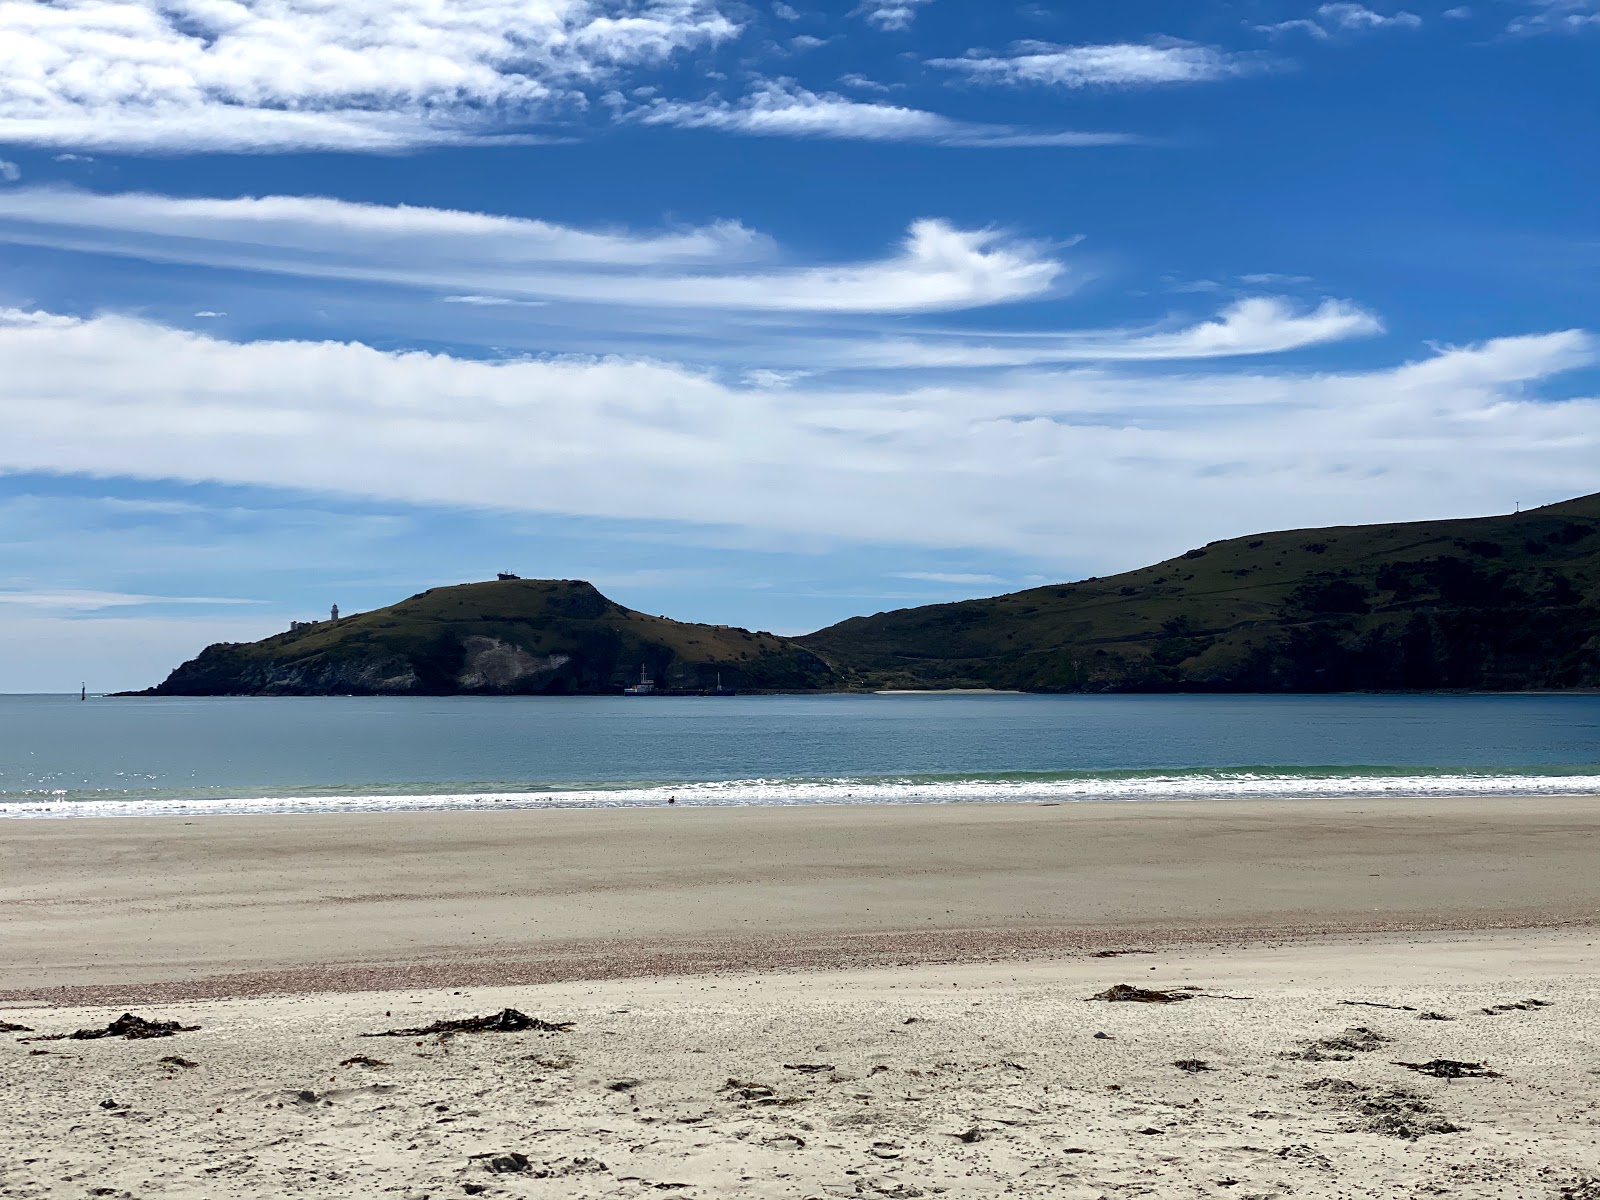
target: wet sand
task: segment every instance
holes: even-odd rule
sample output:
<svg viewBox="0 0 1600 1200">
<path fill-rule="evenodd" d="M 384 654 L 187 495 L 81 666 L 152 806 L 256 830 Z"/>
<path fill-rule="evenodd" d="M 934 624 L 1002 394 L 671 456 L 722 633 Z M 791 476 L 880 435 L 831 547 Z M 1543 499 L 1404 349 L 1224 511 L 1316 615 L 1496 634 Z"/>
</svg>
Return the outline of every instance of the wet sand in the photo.
<svg viewBox="0 0 1600 1200">
<path fill-rule="evenodd" d="M 1087 950 L 1392 930 L 1480 929 L 1588 924 L 1600 916 L 1600 798 L 1394 798 L 1376 800 L 467 812 L 23 821 L 0 822 L 0 995 L 74 1001 L 526 982 L 785 967 L 791 969 L 1058 956 Z"/>
</svg>

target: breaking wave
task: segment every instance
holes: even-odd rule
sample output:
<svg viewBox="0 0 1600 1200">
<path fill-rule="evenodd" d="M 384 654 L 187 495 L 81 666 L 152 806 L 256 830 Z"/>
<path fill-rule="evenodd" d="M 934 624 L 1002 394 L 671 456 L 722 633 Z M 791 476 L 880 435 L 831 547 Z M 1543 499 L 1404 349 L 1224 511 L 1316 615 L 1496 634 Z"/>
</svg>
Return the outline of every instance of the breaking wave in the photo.
<svg viewBox="0 0 1600 1200">
<path fill-rule="evenodd" d="M 1189 770 L 1080 772 L 631 782 L 566 786 L 501 782 L 274 789 L 271 794 L 227 794 L 218 788 L 177 791 L 69 790 L 0 793 L 0 817 L 23 818 L 226 815 L 449 810 L 659 807 L 671 801 L 680 806 L 714 807 L 849 804 L 1134 802 L 1233 799 L 1381 798 L 1387 796 L 1503 796 L 1600 795 L 1599 766 L 1564 769 L 1488 770 L 1425 770 L 1412 767 L 1277 767 Z"/>
</svg>

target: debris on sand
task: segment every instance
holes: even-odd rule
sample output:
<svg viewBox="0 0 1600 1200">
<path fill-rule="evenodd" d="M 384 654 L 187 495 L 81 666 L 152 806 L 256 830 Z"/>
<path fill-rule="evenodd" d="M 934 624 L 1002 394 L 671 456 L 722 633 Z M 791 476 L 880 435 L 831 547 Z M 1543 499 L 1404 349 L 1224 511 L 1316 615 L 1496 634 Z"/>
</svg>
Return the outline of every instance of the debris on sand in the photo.
<svg viewBox="0 0 1600 1200">
<path fill-rule="evenodd" d="M 608 1090 L 616 1092 L 630 1092 L 639 1086 L 642 1081 L 636 1078 L 627 1077 L 614 1080 L 606 1085 Z"/>
<path fill-rule="evenodd" d="M 1147 989 L 1127 984 L 1117 984 L 1089 999 L 1110 1002 L 1156 1003 L 1166 1004 L 1191 1000 L 1195 998 L 1193 993 L 1186 991 L 1164 991 L 1153 989 Z"/>
<path fill-rule="evenodd" d="M 487 1171 L 498 1174 L 516 1174 L 529 1172 L 532 1168 L 532 1162 L 525 1154 L 513 1151 L 505 1153 L 493 1153 L 470 1156 L 469 1162 L 480 1162 Z"/>
<path fill-rule="evenodd" d="M 979 1127 L 975 1126 L 962 1132 L 951 1135 L 963 1143 L 972 1144 L 980 1142 L 986 1137 L 985 1131 Z"/>
<path fill-rule="evenodd" d="M 365 1055 L 356 1055 L 341 1061 L 338 1065 L 342 1067 L 360 1066 L 370 1069 L 382 1069 L 391 1066 L 388 1062 L 375 1059 Z"/>
<path fill-rule="evenodd" d="M 118 1038 L 126 1040 L 140 1040 L 169 1037 L 181 1032 L 197 1031 L 200 1026 L 185 1026 L 176 1021 L 150 1021 L 130 1013 L 126 1013 L 101 1029 L 81 1029 L 69 1034 L 44 1035 L 20 1040 L 26 1041 L 91 1040 L 106 1038 Z"/>
<path fill-rule="evenodd" d="M 1351 1000 L 1346 999 L 1337 1002 L 1342 1005 L 1347 1006 L 1367 1007 L 1387 1010 L 1413 1012 L 1418 1011 L 1414 1006 L 1389 1004 L 1385 1003 Z"/>
<path fill-rule="evenodd" d="M 1371 1052 L 1395 1040 L 1374 1029 L 1362 1026 L 1355 1026 L 1347 1029 L 1342 1033 L 1313 1043 L 1323 1049 L 1339 1051 Z"/>
<path fill-rule="evenodd" d="M 805 1140 L 796 1134 L 780 1134 L 766 1139 L 763 1144 L 769 1148 L 788 1151 L 803 1149 L 807 1144 Z"/>
<path fill-rule="evenodd" d="M 1195 1059 L 1184 1059 L 1173 1062 L 1173 1066 L 1187 1073 L 1194 1074 L 1212 1071 L 1216 1068 L 1211 1067 L 1207 1061 Z"/>
<path fill-rule="evenodd" d="M 1497 1015 L 1503 1013 L 1515 1011 L 1529 1011 L 1552 1006 L 1552 1002 L 1534 998 L 1530 998 L 1523 1001 L 1496 1005 L 1483 1008 L 1482 1012 L 1487 1015 Z"/>
<path fill-rule="evenodd" d="M 754 1082 L 741 1081 L 730 1078 L 720 1090 L 734 1098 L 742 1100 L 768 1104 L 776 1103 L 776 1093 L 773 1088 Z"/>
<path fill-rule="evenodd" d="M 497 1032 L 568 1032 L 574 1027 L 574 1022 L 549 1022 L 529 1016 L 515 1009 L 507 1008 L 498 1013 L 479 1017 L 437 1021 L 426 1027 L 396 1029 L 359 1035 L 363 1037 L 381 1037 L 398 1036 L 409 1037 L 442 1034 Z"/>
<path fill-rule="evenodd" d="M 176 1055 L 164 1056 L 158 1060 L 158 1065 L 172 1069 L 196 1069 L 199 1064 L 195 1062 Z"/>
<path fill-rule="evenodd" d="M 1464 1062 L 1455 1060 L 1436 1059 L 1423 1063 L 1397 1062 L 1394 1064 L 1416 1072 L 1444 1079 L 1473 1078 L 1502 1078 L 1501 1073 L 1490 1070 L 1485 1063 Z"/>
<path fill-rule="evenodd" d="M 783 1064 L 783 1068 L 807 1074 L 815 1074 L 834 1071 L 836 1068 L 834 1064 L 818 1064 L 797 1063 L 793 1064 Z"/>
<path fill-rule="evenodd" d="M 609 1170 L 605 1163 L 589 1157 L 559 1158 L 536 1165 L 527 1155 L 516 1151 L 501 1151 L 469 1156 L 468 1166 L 478 1165 L 490 1173 L 526 1175 L 535 1179 L 545 1179 L 575 1175 L 605 1172 Z M 470 1192 L 475 1185 L 462 1185 Z"/>
<path fill-rule="evenodd" d="M 1092 957 L 1106 959 L 1134 955 L 1151 955 L 1155 951 L 1144 949 L 1125 949 L 1123 950 L 1102 950 L 1094 953 Z"/>
<path fill-rule="evenodd" d="M 1374 1029 L 1362 1026 L 1354 1026 L 1339 1034 L 1307 1042 L 1302 1050 L 1284 1052 L 1279 1056 L 1287 1059 L 1312 1062 L 1331 1061 L 1351 1061 L 1352 1053 L 1365 1053 L 1374 1051 L 1394 1040 Z"/>
<path fill-rule="evenodd" d="M 1578 1180 L 1571 1184 L 1561 1188 L 1558 1194 L 1561 1200 L 1600 1200 L 1600 1179 L 1591 1177 Z"/>
<path fill-rule="evenodd" d="M 1419 1014 L 1418 1020 L 1435 1021 L 1453 1021 L 1457 1019 L 1446 1014 L 1433 1011 L 1427 1011 Z"/>
<path fill-rule="evenodd" d="M 22 1025 L 0 1021 L 0 1033 L 33 1032 L 32 1028 Z"/>
<path fill-rule="evenodd" d="M 1349 1112 L 1352 1116 L 1346 1127 L 1346 1132 L 1366 1132 L 1413 1141 L 1425 1136 L 1463 1132 L 1465 1128 L 1445 1119 L 1427 1097 L 1401 1088 L 1394 1088 L 1381 1092 L 1347 1080 L 1321 1079 L 1304 1085 L 1307 1090 L 1324 1093 L 1328 1101 Z"/>
</svg>

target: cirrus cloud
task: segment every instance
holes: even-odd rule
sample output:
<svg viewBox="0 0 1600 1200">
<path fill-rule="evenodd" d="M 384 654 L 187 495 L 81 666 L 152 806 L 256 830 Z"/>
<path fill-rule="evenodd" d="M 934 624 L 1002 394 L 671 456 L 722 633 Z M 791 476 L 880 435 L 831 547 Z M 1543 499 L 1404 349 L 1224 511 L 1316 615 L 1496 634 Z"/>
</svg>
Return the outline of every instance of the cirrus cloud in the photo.
<svg viewBox="0 0 1600 1200">
<path fill-rule="evenodd" d="M 1009 302 L 1042 295 L 1061 284 L 1067 268 L 1037 244 L 1011 239 L 994 230 L 963 230 L 935 218 L 914 221 L 898 251 L 882 259 L 858 263 L 749 269 L 747 262 L 775 256 L 771 241 L 734 222 L 662 234 L 585 230 L 531 219 L 405 206 L 386 207 L 321 197 L 177 198 L 138 193 L 101 195 L 67 189 L 23 189 L 0 192 L 0 240 L 151 260 L 321 278 L 447 289 L 461 303 L 492 303 L 494 297 L 659 307 L 853 313 L 938 311 Z"/>
<path fill-rule="evenodd" d="M 962 121 L 925 110 L 890 104 L 857 101 L 835 93 L 818 93 L 797 85 L 792 79 L 766 81 L 736 102 L 718 98 L 695 101 L 657 99 L 626 114 L 625 118 L 645 125 L 663 125 L 691 129 L 709 129 L 754 136 L 921 143 L 965 147 L 1082 147 L 1127 144 L 1142 140 L 1132 135 L 1113 132 L 1038 130 L 1014 126 Z"/>
</svg>

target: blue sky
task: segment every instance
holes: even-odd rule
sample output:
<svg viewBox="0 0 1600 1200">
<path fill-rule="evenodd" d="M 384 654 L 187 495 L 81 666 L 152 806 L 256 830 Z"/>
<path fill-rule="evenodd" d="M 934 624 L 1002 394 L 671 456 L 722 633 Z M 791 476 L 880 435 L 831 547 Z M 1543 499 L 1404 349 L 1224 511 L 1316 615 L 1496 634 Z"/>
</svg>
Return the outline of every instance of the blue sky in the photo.
<svg viewBox="0 0 1600 1200">
<path fill-rule="evenodd" d="M 1595 89 L 1600 0 L 1353 4 L 1266 0 L 1021 5 L 919 0 L 824 4 L 674 0 L 373 0 L 331 7 L 306 0 L 25 0 L 0 7 L 0 691 L 143 686 L 211 640 L 257 638 L 337 602 L 348 612 L 498 570 L 591 579 L 623 604 L 676 616 L 800 633 L 856 613 L 998 592 L 1137 566 L 1218 537 L 1287 526 L 1490 513 L 1600 490 L 1600 108 Z"/>
</svg>

